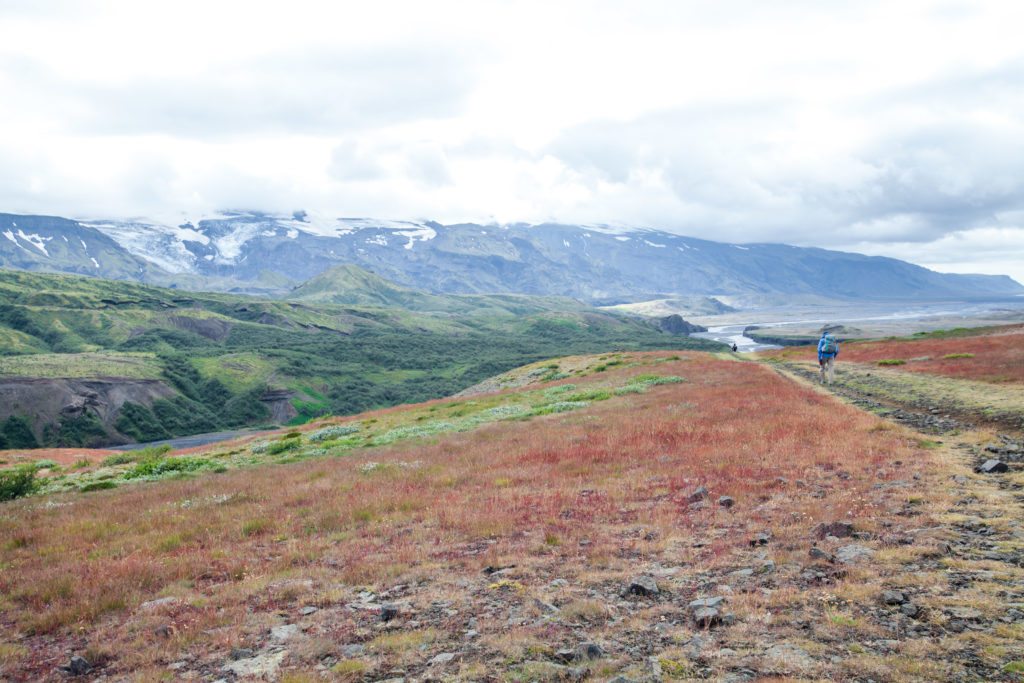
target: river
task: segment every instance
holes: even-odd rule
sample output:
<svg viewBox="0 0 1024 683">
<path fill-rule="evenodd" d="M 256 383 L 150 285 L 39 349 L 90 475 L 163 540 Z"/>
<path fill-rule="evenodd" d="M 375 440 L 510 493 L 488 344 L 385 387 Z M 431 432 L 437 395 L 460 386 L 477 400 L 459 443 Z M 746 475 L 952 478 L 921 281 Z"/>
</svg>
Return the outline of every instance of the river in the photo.
<svg viewBox="0 0 1024 683">
<path fill-rule="evenodd" d="M 104 447 L 105 450 L 124 451 L 140 450 L 144 448 L 168 445 L 174 450 L 198 447 L 257 433 L 253 430 L 237 430 L 193 435 L 158 441 L 143 443 L 136 443 Z"/>
<path fill-rule="evenodd" d="M 739 353 L 747 353 L 780 347 L 773 345 L 760 343 L 742 334 L 748 324 L 709 327 L 707 332 L 690 334 L 691 337 L 706 339 L 722 342 L 730 345 L 735 344 Z"/>
</svg>

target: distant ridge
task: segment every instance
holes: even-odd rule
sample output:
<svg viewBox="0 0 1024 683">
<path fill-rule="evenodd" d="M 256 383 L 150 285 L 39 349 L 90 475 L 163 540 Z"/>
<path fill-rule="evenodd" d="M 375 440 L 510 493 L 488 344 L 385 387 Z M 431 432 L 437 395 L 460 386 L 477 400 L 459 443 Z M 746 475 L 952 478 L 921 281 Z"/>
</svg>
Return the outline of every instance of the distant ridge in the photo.
<svg viewBox="0 0 1024 683">
<path fill-rule="evenodd" d="M 386 287 L 350 271 L 334 284 L 350 293 L 365 287 L 363 296 L 412 306 L 437 304 L 402 291 L 402 286 L 433 294 L 522 294 L 569 297 L 592 304 L 615 304 L 693 296 L 712 297 L 782 298 L 788 301 L 821 298 L 864 300 L 975 298 L 1024 294 L 1024 286 L 1005 276 L 941 274 L 897 259 L 775 244 L 729 244 L 681 236 L 655 230 L 552 224 L 474 225 L 324 217 L 299 212 L 285 216 L 251 212 L 231 212 L 172 225 L 142 220 L 75 221 L 57 217 L 0 214 L 0 266 L 29 270 L 77 273 L 117 279 L 132 279 L 165 286 L 286 296 L 298 285 L 341 265 L 355 265 L 395 284 Z M 329 289 L 323 282 L 301 287 L 297 296 L 326 296 Z"/>
<path fill-rule="evenodd" d="M 399 308 L 417 312 L 480 315 L 506 314 L 515 315 L 531 314 L 551 310 L 582 310 L 584 305 L 565 297 L 550 297 L 509 294 L 477 295 L 436 295 L 400 286 L 357 265 L 347 264 L 332 267 L 293 289 L 285 298 L 311 304 L 334 304 L 369 307 Z"/>
</svg>

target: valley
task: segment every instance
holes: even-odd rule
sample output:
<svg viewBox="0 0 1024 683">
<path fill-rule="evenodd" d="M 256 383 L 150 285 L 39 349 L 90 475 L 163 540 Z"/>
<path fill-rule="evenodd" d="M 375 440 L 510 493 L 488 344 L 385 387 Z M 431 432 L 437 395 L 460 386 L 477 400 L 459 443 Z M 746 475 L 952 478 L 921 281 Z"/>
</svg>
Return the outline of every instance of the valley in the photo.
<svg viewBox="0 0 1024 683">
<path fill-rule="evenodd" d="M 0 449 L 40 446 L 69 447 L 155 441 L 257 425 L 300 424 L 320 415 L 342 414 L 447 396 L 504 370 L 563 353 L 666 348 L 715 348 L 714 343 L 666 333 L 650 320 L 597 310 L 565 298 L 517 296 L 439 296 L 399 288 L 360 269 L 347 268 L 321 275 L 286 301 L 218 293 L 188 292 L 92 278 L 0 270 Z M 330 300 L 323 300 L 316 287 L 329 287 Z"/>
</svg>

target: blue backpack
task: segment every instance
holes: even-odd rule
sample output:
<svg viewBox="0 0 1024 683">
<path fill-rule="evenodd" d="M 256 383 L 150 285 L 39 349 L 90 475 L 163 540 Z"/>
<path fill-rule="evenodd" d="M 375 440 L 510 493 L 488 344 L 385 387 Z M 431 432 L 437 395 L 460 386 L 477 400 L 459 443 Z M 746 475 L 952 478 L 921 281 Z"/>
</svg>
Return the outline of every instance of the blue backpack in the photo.
<svg viewBox="0 0 1024 683">
<path fill-rule="evenodd" d="M 830 334 L 824 337 L 824 342 L 821 350 L 823 354 L 832 355 L 836 354 L 838 351 L 838 343 L 834 337 Z"/>
</svg>

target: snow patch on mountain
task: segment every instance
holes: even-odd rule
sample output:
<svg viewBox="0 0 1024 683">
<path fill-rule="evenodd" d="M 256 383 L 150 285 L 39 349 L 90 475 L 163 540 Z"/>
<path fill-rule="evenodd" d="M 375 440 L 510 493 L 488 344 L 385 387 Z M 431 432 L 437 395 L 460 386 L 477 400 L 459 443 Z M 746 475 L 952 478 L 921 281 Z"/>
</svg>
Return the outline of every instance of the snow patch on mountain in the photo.
<svg viewBox="0 0 1024 683">
<path fill-rule="evenodd" d="M 48 252 L 46 248 L 45 244 L 53 238 L 49 237 L 45 237 L 35 234 L 26 234 L 19 228 L 17 233 L 20 238 L 33 246 L 43 253 L 44 255 L 49 256 Z"/>
<path fill-rule="evenodd" d="M 269 227 L 267 223 L 257 222 L 229 221 L 217 222 L 218 227 L 223 224 L 227 229 L 226 233 L 212 237 L 212 242 L 217 251 L 216 262 L 222 264 L 233 264 L 241 254 L 242 247 L 249 241 Z M 202 229 L 208 222 L 204 221 L 199 224 Z"/>
<path fill-rule="evenodd" d="M 82 225 L 93 228 L 110 238 L 130 253 L 142 258 L 172 273 L 190 272 L 194 269 L 195 257 L 184 245 L 184 240 L 209 244 L 209 238 L 192 228 L 133 222 L 83 222 Z M 84 250 L 88 253 L 88 245 L 81 239 Z"/>
<path fill-rule="evenodd" d="M 437 232 L 432 228 L 425 226 L 411 230 L 396 230 L 395 234 L 400 236 L 407 237 L 408 241 L 403 247 L 408 250 L 413 249 L 414 245 L 417 241 L 425 242 L 433 239 L 437 236 Z"/>
</svg>

